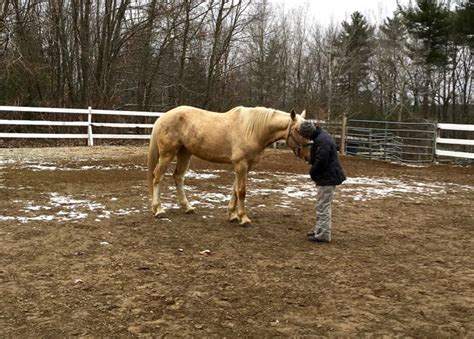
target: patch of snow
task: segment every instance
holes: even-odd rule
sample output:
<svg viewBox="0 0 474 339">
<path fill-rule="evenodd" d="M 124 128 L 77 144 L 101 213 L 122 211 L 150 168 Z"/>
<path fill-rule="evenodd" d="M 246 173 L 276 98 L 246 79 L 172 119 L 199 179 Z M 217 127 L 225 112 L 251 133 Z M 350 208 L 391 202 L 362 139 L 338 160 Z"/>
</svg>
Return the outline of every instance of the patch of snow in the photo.
<svg viewBox="0 0 474 339">
<path fill-rule="evenodd" d="M 71 211 L 60 211 L 55 214 L 58 216 L 58 220 L 65 221 L 69 221 L 86 219 L 88 216 L 88 214 L 83 212 Z"/>
<path fill-rule="evenodd" d="M 43 164 L 45 165 L 37 164 L 32 164 L 27 167 L 33 171 L 54 171 L 58 170 L 58 168 L 57 166 L 49 165 Z"/>
<path fill-rule="evenodd" d="M 278 204 L 274 206 L 277 207 L 289 209 L 293 209 L 293 208 L 287 205 Z"/>
<path fill-rule="evenodd" d="M 8 221 L 12 220 L 13 221 L 17 221 L 21 223 L 27 223 L 30 221 L 50 221 L 54 220 L 54 215 L 40 215 L 32 217 L 18 216 L 1 216 L 0 214 L 0 221 Z"/>
<path fill-rule="evenodd" d="M 30 201 L 26 203 L 26 204 L 22 210 L 25 211 L 32 211 L 49 210 L 53 208 L 51 206 L 37 205 L 33 205 L 33 202 Z"/>
<path fill-rule="evenodd" d="M 141 212 L 141 211 L 137 209 L 132 207 L 133 208 L 124 208 L 111 212 L 115 215 L 126 215 L 134 213 L 138 213 Z"/>
<path fill-rule="evenodd" d="M 212 203 L 218 203 L 230 201 L 230 197 L 231 196 L 220 193 L 206 193 L 202 194 L 194 194 L 197 196 L 202 200 Z"/>
<path fill-rule="evenodd" d="M 2 159 L 4 158 L 0 159 L 0 165 L 8 164 L 16 162 L 12 159 Z"/>
<path fill-rule="evenodd" d="M 269 179 L 254 178 L 250 177 L 248 180 L 250 181 L 248 182 L 255 183 L 259 183 L 268 182 L 271 180 Z"/>
<path fill-rule="evenodd" d="M 203 179 L 210 179 L 217 178 L 220 176 L 218 175 L 213 173 L 205 172 L 207 173 L 199 172 L 200 173 L 190 170 L 188 170 L 185 175 L 185 178 L 191 178 L 200 180 Z"/>
<path fill-rule="evenodd" d="M 350 197 L 356 201 L 364 201 L 389 197 L 402 197 L 407 198 L 411 195 L 430 197 L 442 195 L 446 193 L 446 189 L 460 189 L 468 191 L 474 190 L 474 187 L 463 185 L 458 185 L 450 183 L 434 183 L 418 182 L 410 179 L 402 180 L 393 178 L 379 177 L 357 177 L 355 178 L 350 178 L 342 185 L 340 189 L 345 197 Z"/>
<path fill-rule="evenodd" d="M 6 216 L 0 215 L 0 221 L 3 221 L 16 220 L 16 217 L 10 216 Z"/>
<path fill-rule="evenodd" d="M 95 165 L 91 165 L 87 166 L 82 166 L 76 169 L 68 169 L 71 170 L 85 170 L 83 171 L 92 170 L 101 170 L 105 171 L 116 170 L 146 170 L 147 168 L 143 166 L 137 165 L 130 165 L 126 166 L 114 165 L 105 166 Z"/>
<path fill-rule="evenodd" d="M 100 165 L 86 165 L 78 167 L 71 167 L 65 166 L 58 164 L 45 163 L 29 162 L 25 162 L 18 166 L 22 169 L 29 169 L 33 171 L 78 171 L 97 170 L 101 171 L 120 170 L 146 170 L 146 167 L 138 165 L 110 165 L 106 166 Z M 4 164 L 11 164 L 15 163 L 15 161 L 9 161 Z"/>
<path fill-rule="evenodd" d="M 66 207 L 67 209 L 86 208 L 91 211 L 105 209 L 104 205 L 100 203 L 94 202 L 84 199 L 76 199 L 70 196 L 61 196 L 57 193 L 52 192 L 54 193 L 50 193 L 50 205 L 54 207 Z"/>
<path fill-rule="evenodd" d="M 142 207 L 124 207 L 113 210 L 108 208 L 102 203 L 92 200 L 96 196 L 80 197 L 52 192 L 47 194 L 49 201 L 42 205 L 32 201 L 12 200 L 15 204 L 20 205 L 16 209 L 27 214 L 19 216 L 0 216 L 0 221 L 9 221 L 13 220 L 23 223 L 31 221 L 75 221 L 88 218 L 91 212 L 95 212 L 94 219 L 97 222 L 117 216 L 129 215 L 135 213 L 150 213 L 148 206 L 148 198 L 146 194 L 137 194 L 137 199 L 144 201 Z M 405 199 L 434 198 L 439 197 L 448 192 L 460 190 L 470 192 L 474 191 L 474 186 L 434 182 L 421 182 L 415 178 L 363 177 L 349 177 L 336 191 L 337 202 L 349 199 L 356 201 L 367 201 L 390 197 L 397 197 Z M 316 200 L 317 188 L 307 174 L 297 174 L 282 172 L 251 172 L 249 178 L 248 197 L 274 196 L 277 202 L 274 206 L 287 209 L 296 209 L 294 199 Z M 188 196 L 192 198 L 191 205 L 202 208 L 221 209 L 226 209 L 232 193 L 232 181 L 227 185 L 214 186 L 215 192 L 203 192 L 190 185 L 185 186 Z M 33 170 L 105 170 L 142 169 L 142 166 L 82 166 L 76 169 L 58 166 L 46 163 L 28 163 L 23 165 Z M 170 183 L 162 196 L 162 208 L 167 209 L 179 209 L 176 199 L 174 184 Z M 212 170 L 203 172 L 187 171 L 187 177 L 202 180 L 217 178 L 226 170 Z M 0 160 L 0 165 L 13 163 L 13 160 Z M 46 216 L 45 211 L 53 209 L 54 213 Z M 119 202 L 119 198 L 111 197 L 109 201 Z M 143 190 L 143 186 L 135 186 L 131 188 Z M 256 208 L 267 207 L 262 204 Z M 203 216 L 204 220 L 212 216 Z M 171 221 L 165 218 L 160 220 Z"/>
</svg>

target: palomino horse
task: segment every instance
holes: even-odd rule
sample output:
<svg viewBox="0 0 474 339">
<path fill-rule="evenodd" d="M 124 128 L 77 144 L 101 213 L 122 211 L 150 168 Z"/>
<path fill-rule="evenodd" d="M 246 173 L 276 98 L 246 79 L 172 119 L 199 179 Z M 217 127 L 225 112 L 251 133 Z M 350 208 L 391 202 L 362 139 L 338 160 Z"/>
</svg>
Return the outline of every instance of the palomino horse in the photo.
<svg viewBox="0 0 474 339">
<path fill-rule="evenodd" d="M 152 203 L 152 210 L 156 217 L 163 217 L 165 212 L 161 205 L 160 195 L 162 179 L 170 162 L 176 157 L 176 166 L 173 176 L 176 186 L 178 203 L 186 213 L 192 213 L 194 209 L 187 200 L 184 189 L 184 177 L 192 155 L 211 162 L 233 164 L 236 174 L 231 197 L 228 207 L 228 217 L 230 221 L 239 220 L 241 225 L 249 224 L 251 220 L 247 216 L 245 208 L 246 185 L 248 172 L 258 160 L 266 147 L 277 140 L 285 139 L 288 145 L 298 157 L 308 160 L 309 156 L 309 141 L 297 133 L 298 126 L 305 119 L 305 111 L 299 116 L 293 111 L 289 113 L 261 107 L 252 108 L 236 107 L 225 113 L 218 113 L 187 106 L 180 106 L 169 111 L 156 121 L 153 128 L 148 153 L 148 181 Z"/>
</svg>

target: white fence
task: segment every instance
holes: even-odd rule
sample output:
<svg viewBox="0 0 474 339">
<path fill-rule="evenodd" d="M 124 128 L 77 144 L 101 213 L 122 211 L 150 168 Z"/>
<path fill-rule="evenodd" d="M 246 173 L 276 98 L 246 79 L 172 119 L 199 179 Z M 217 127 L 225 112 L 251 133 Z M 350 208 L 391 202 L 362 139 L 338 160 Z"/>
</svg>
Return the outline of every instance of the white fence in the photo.
<svg viewBox="0 0 474 339">
<path fill-rule="evenodd" d="M 94 145 L 94 139 L 150 139 L 149 133 L 145 134 L 134 133 L 134 134 L 127 133 L 119 134 L 93 134 L 94 127 L 146 129 L 153 127 L 153 124 L 129 123 L 116 123 L 94 122 L 94 115 L 101 115 L 129 116 L 144 117 L 159 117 L 165 113 L 149 112 L 127 111 L 99 110 L 90 108 L 84 109 L 50 108 L 28 107 L 4 106 L 0 106 L 0 117 L 4 116 L 6 112 L 54 113 L 61 114 L 71 114 L 77 117 L 81 115 L 87 115 L 87 121 L 76 120 L 72 121 L 42 120 L 26 120 L 0 119 L 0 126 L 5 125 L 30 126 L 61 126 L 84 127 L 84 133 L 21 133 L 0 133 L 0 138 L 39 138 L 43 139 L 47 138 L 56 139 L 87 139 L 87 143 L 90 147 Z"/>
<path fill-rule="evenodd" d="M 124 133 L 120 134 L 112 133 L 98 133 L 94 134 L 94 128 L 102 127 L 115 129 L 119 128 L 140 130 L 141 129 L 151 129 L 154 124 L 146 123 L 134 123 L 100 122 L 94 121 L 94 116 L 106 115 L 113 116 L 144 117 L 160 117 L 165 113 L 159 112 L 117 111 L 110 110 L 84 109 L 52 108 L 0 106 L 0 127 L 11 125 L 20 126 L 40 126 L 57 127 L 64 126 L 84 128 L 84 133 L 32 133 L 0 132 L 0 138 L 19 138 L 24 139 L 28 138 L 53 139 L 87 139 L 87 145 L 94 146 L 94 139 L 150 139 L 150 133 Z M 434 142 L 434 152 L 435 156 L 452 157 L 474 159 L 474 153 L 455 150 L 452 149 L 461 147 L 468 148 L 474 146 L 474 141 L 472 138 L 468 139 L 462 139 L 444 138 L 441 133 L 448 130 L 453 131 L 462 131 L 466 133 L 474 133 L 474 125 L 460 124 L 448 124 L 440 123 L 436 125 L 437 131 Z M 29 112 L 33 115 L 42 113 L 74 115 L 78 120 L 69 121 L 47 120 L 32 120 L 4 119 L 8 113 L 18 113 Z M 80 115 L 87 117 L 87 121 L 78 119 Z M 352 128 L 350 120 L 348 130 Z M 439 149 L 441 144 L 444 149 Z"/>
<path fill-rule="evenodd" d="M 443 131 L 449 130 L 450 131 L 461 131 L 470 133 L 474 133 L 474 125 L 464 124 L 454 124 L 438 123 L 437 126 L 436 149 L 436 155 L 441 156 L 454 157 L 459 158 L 474 159 L 474 153 L 470 152 L 464 152 L 452 150 L 444 149 L 439 149 L 439 145 L 447 145 L 468 146 L 474 146 L 474 139 L 465 139 L 443 138 L 442 135 Z M 451 146 L 442 146 L 445 148 Z"/>
</svg>

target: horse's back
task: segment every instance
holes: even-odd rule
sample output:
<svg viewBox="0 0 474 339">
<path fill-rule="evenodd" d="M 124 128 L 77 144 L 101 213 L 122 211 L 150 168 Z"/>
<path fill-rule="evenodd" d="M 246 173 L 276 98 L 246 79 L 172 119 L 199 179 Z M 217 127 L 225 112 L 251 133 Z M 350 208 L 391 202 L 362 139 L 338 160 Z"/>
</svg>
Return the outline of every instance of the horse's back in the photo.
<svg viewBox="0 0 474 339">
<path fill-rule="evenodd" d="M 214 112 L 191 106 L 178 106 L 168 111 L 162 116 L 156 120 L 155 125 L 162 126 L 166 126 L 170 127 L 173 126 L 177 128 L 184 127 L 190 125 L 203 125 L 203 127 L 209 124 L 218 123 L 224 119 L 227 112 L 223 113 Z"/>
<path fill-rule="evenodd" d="M 165 113 L 165 115 L 169 115 L 184 114 L 192 114 L 190 115 L 200 114 L 215 113 L 197 107 L 182 105 L 183 106 L 178 106 L 172 109 Z"/>
<path fill-rule="evenodd" d="M 156 121 L 153 133 L 155 134 L 161 148 L 175 149 L 183 146 L 190 153 L 203 159 L 218 162 L 230 162 L 232 157 L 232 146 L 231 144 L 232 134 L 235 130 L 235 115 L 231 113 L 236 109 L 223 113 L 218 113 L 190 106 L 179 106 L 168 111 Z"/>
<path fill-rule="evenodd" d="M 268 124 L 273 116 L 273 110 L 261 107 L 250 108 L 239 106 L 222 113 L 214 112 L 190 106 L 178 106 L 165 113 L 155 124 L 153 132 L 160 149 L 175 152 L 180 149 L 184 149 L 188 152 L 202 159 L 215 162 L 230 163 L 235 163 L 245 158 L 252 160 L 262 152 L 268 142 Z M 286 128 L 286 120 L 283 127 Z"/>
</svg>

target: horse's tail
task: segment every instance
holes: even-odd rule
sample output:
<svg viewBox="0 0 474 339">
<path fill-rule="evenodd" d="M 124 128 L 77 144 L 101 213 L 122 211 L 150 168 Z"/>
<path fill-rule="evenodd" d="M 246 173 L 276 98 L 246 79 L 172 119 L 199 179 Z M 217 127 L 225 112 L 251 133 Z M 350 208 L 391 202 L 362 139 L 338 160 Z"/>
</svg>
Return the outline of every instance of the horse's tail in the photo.
<svg viewBox="0 0 474 339">
<path fill-rule="evenodd" d="M 148 151 L 147 162 L 148 169 L 148 173 L 147 177 L 148 179 L 148 183 L 149 195 L 152 200 L 153 198 L 153 189 L 154 171 L 159 160 L 158 137 L 157 135 L 158 133 L 156 126 L 152 130 Z"/>
</svg>

